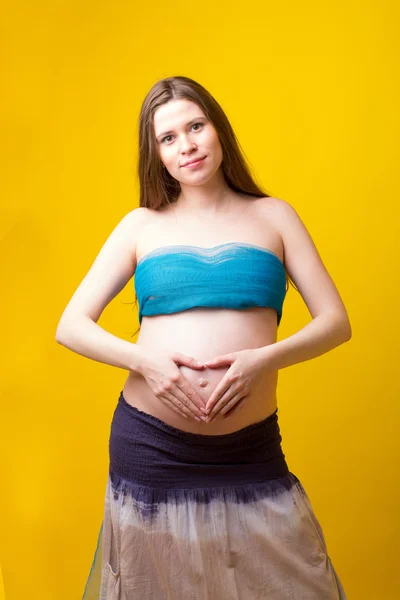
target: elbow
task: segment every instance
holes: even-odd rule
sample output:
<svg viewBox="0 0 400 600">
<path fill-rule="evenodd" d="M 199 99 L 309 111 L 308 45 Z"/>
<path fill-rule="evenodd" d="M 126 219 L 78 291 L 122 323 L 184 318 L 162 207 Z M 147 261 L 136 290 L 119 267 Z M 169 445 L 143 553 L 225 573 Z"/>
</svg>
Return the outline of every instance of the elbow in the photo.
<svg viewBox="0 0 400 600">
<path fill-rule="evenodd" d="M 62 345 L 64 345 L 65 335 L 66 337 L 66 332 L 71 328 L 70 324 L 70 320 L 67 321 L 66 315 L 64 310 L 64 312 L 61 316 L 57 325 L 55 336 L 55 338 L 56 342 Z"/>
<path fill-rule="evenodd" d="M 72 321 L 62 318 L 59 322 L 57 327 L 55 336 L 56 342 L 62 345 L 66 345 L 67 341 L 69 335 L 73 329 Z"/>
<path fill-rule="evenodd" d="M 349 342 L 352 337 L 352 333 L 351 326 L 349 326 L 349 327 L 346 331 L 345 337 L 344 338 L 344 342 Z"/>
<path fill-rule="evenodd" d="M 329 327 L 333 329 L 340 344 L 349 341 L 352 336 L 352 328 L 346 312 L 346 314 L 334 312 L 331 312 L 326 315 L 329 323 Z"/>
<path fill-rule="evenodd" d="M 346 317 L 346 318 L 340 320 L 339 324 L 339 328 L 342 333 L 343 337 L 343 342 L 346 342 L 350 340 L 352 336 L 352 328 L 349 320 L 347 316 Z"/>
<path fill-rule="evenodd" d="M 68 317 L 62 317 L 59 322 L 56 331 L 55 336 L 56 342 L 67 347 L 70 342 L 74 338 L 75 334 L 83 324 L 87 322 L 87 320 L 93 321 L 90 316 L 85 314 L 81 315 L 73 314 L 75 315 L 68 315 Z"/>
<path fill-rule="evenodd" d="M 60 327 L 61 326 L 58 326 L 56 331 L 55 338 L 56 342 L 62 345 L 63 345 L 63 333 Z"/>
</svg>

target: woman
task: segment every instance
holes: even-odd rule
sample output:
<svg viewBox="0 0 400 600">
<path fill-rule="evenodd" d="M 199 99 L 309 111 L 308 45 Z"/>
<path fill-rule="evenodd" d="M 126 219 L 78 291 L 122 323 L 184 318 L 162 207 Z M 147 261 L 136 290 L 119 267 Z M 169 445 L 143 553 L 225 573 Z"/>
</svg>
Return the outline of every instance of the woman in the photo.
<svg viewBox="0 0 400 600">
<path fill-rule="evenodd" d="M 140 116 L 139 147 L 140 206 L 125 216 L 111 234 L 62 315 L 57 332 L 57 341 L 88 358 L 129 370 L 113 416 L 109 443 L 110 461 L 103 522 L 84 598 L 108 600 L 220 599 L 321 600 L 345 599 L 345 594 L 328 555 L 323 532 L 300 480 L 289 471 L 281 446 L 276 393 L 279 369 L 319 356 L 351 338 L 351 329 L 344 305 L 302 221 L 288 202 L 267 195 L 252 180 L 232 129 L 220 105 L 202 86 L 187 77 L 173 77 L 156 82 L 145 99 Z M 97 326 L 100 314 L 134 274 L 141 330 L 135 345 L 117 338 Z M 277 343 L 277 332 L 289 278 L 295 282 L 313 318 L 299 333 Z"/>
</svg>

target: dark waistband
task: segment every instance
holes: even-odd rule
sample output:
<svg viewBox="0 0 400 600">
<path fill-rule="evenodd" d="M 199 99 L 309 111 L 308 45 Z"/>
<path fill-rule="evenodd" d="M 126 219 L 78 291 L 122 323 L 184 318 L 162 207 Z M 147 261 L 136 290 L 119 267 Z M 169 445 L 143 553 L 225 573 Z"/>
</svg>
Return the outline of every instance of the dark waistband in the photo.
<svg viewBox="0 0 400 600">
<path fill-rule="evenodd" d="M 278 408 L 268 417 L 232 433 L 217 435 L 205 435 L 183 431 L 168 424 L 156 417 L 128 404 L 121 392 L 113 417 L 111 428 L 109 445 L 110 455 L 110 471 L 122 478 L 146 485 L 155 485 L 163 487 L 201 487 L 205 485 L 230 485 L 251 483 L 285 476 L 289 472 L 281 445 L 282 440 L 278 422 Z"/>
</svg>

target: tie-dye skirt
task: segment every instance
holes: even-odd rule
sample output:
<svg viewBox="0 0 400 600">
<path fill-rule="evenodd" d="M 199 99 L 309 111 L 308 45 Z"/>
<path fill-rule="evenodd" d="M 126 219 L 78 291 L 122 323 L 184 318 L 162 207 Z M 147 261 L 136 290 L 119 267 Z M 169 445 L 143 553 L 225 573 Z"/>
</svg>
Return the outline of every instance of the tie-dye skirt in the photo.
<svg viewBox="0 0 400 600">
<path fill-rule="evenodd" d="M 82 600 L 346 600 L 346 596 L 330 559 L 322 530 L 305 491 L 298 478 L 289 471 L 282 448 L 277 410 L 267 418 L 229 434 L 205 435 L 182 431 L 128 404 L 121 393 L 113 416 L 109 442 L 110 459 L 102 523 L 92 565 Z"/>
</svg>

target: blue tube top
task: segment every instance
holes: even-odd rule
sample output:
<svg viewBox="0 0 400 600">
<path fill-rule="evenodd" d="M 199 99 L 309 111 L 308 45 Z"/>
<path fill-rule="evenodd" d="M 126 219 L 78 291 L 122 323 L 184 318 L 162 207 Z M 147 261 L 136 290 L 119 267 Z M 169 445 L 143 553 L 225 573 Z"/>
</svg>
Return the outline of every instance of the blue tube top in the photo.
<svg viewBox="0 0 400 600">
<path fill-rule="evenodd" d="M 187 245 L 162 246 L 149 252 L 138 261 L 134 277 L 134 284 L 139 306 L 139 324 L 144 316 L 175 313 L 195 307 L 214 307 L 234 309 L 243 309 L 254 306 L 271 307 L 277 311 L 277 325 L 281 322 L 283 304 L 286 293 L 286 273 L 283 263 L 275 253 L 263 247 L 243 242 L 229 242 L 209 248 Z"/>
</svg>

